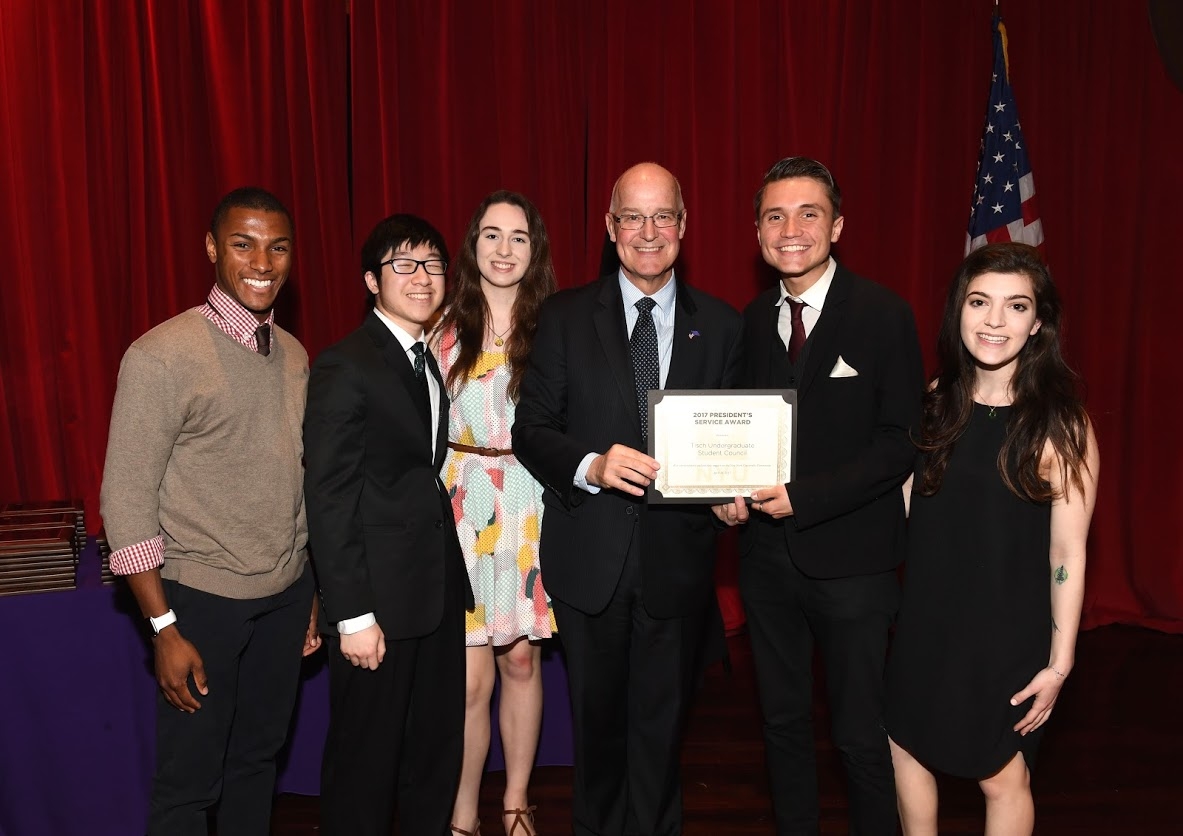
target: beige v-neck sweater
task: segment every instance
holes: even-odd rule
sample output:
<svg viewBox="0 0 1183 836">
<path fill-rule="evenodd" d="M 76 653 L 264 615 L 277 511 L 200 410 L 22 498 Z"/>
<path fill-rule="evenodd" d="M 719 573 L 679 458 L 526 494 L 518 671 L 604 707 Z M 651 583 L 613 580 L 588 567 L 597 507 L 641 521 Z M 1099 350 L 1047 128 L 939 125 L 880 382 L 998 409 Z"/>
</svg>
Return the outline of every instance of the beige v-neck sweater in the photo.
<svg viewBox="0 0 1183 836">
<path fill-rule="evenodd" d="M 121 364 L 110 429 L 100 506 L 112 550 L 162 535 L 164 543 L 162 576 L 196 589 L 235 599 L 261 598 L 281 591 L 298 578 L 306 562 L 307 530 L 303 499 L 302 428 L 308 372 L 307 353 L 289 332 L 274 327 L 270 356 L 263 356 L 235 342 L 196 310 L 187 311 L 153 329 L 129 346 Z"/>
</svg>

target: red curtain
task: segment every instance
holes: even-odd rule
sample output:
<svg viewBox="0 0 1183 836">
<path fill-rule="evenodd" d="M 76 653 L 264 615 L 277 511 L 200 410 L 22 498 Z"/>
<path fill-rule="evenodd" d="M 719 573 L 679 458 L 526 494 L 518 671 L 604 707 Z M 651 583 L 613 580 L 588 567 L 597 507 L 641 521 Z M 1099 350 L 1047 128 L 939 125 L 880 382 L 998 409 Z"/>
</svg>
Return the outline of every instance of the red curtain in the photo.
<svg viewBox="0 0 1183 836">
<path fill-rule="evenodd" d="M 347 24 L 343 5 L 307 0 L 303 4 L 274 0 L 195 3 L 63 0 L 0 3 L 0 183 L 0 225 L 10 242 L 0 317 L 0 500 L 84 497 L 92 529 L 97 527 L 97 498 L 118 361 L 128 343 L 155 324 L 202 301 L 213 279 L 202 241 L 218 196 L 239 185 L 259 185 L 274 191 L 295 213 L 299 254 L 279 322 L 308 340 L 326 342 L 329 329 L 324 313 L 341 304 L 330 283 L 352 260 L 348 201 Z"/>
<path fill-rule="evenodd" d="M 0 499 L 82 495 L 95 508 L 117 360 L 128 343 L 150 326 L 201 300 L 211 278 L 200 244 L 214 201 L 226 189 L 253 181 L 291 203 L 297 222 L 297 268 L 279 314 L 314 353 L 355 326 L 363 310 L 356 249 L 375 222 L 392 211 L 415 211 L 437 223 L 454 247 L 473 207 L 490 190 L 506 186 L 531 195 L 546 217 L 562 285 L 588 281 L 598 270 L 609 190 L 620 170 L 642 159 L 658 160 L 680 176 L 690 214 L 681 270 L 692 282 L 740 307 L 771 280 L 756 250 L 750 199 L 766 166 L 788 154 L 809 154 L 829 163 L 844 187 L 846 226 L 838 254 L 851 268 L 893 287 L 912 302 L 930 359 L 945 285 L 960 260 L 989 81 L 991 2 L 840 0 L 824 3 L 759 0 L 646 4 L 617 0 L 577 3 L 354 0 L 219 2 L 15 0 L 0 5 L 0 223 L 11 241 L 0 320 Z M 1183 166 L 1175 147 L 1183 130 L 1183 95 L 1168 83 L 1141 5 L 1049 0 L 1002 5 L 1010 36 L 1010 67 L 1039 197 L 1049 258 L 1065 299 L 1069 359 L 1085 376 L 1104 463 L 1091 544 L 1085 624 L 1123 621 L 1183 632 L 1183 544 L 1175 519 L 1183 505 L 1183 451 L 1170 424 L 1177 402 L 1171 315 L 1183 302 L 1172 253 Z M 1006 520 L 982 520 L 981 537 Z"/>
<path fill-rule="evenodd" d="M 396 211 L 417 213 L 435 223 L 453 247 L 458 245 L 473 210 L 488 192 L 502 188 L 521 191 L 536 203 L 544 217 L 558 274 L 568 283 L 583 271 L 586 201 L 584 167 L 587 122 L 584 98 L 586 44 L 582 34 L 583 5 L 510 0 L 494 3 L 353 1 L 351 21 L 354 234 L 358 246 L 378 220 Z"/>
</svg>

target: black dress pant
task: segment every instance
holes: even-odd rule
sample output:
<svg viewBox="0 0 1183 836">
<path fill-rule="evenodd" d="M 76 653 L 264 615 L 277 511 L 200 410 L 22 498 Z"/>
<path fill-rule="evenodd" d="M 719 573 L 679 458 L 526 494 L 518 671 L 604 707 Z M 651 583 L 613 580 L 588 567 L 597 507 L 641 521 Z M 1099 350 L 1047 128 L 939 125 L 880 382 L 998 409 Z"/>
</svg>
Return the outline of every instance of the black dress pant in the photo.
<svg viewBox="0 0 1183 836">
<path fill-rule="evenodd" d="M 636 531 L 620 581 L 606 610 L 591 616 L 555 600 L 553 604 L 560 637 L 565 650 L 573 714 L 575 762 L 573 804 L 574 833 L 578 836 L 674 836 L 682 831 L 682 800 L 680 770 L 681 737 L 699 666 L 704 614 L 658 620 L 646 611 L 641 585 Z"/>
<path fill-rule="evenodd" d="M 778 836 L 811 836 L 819 832 L 819 808 L 812 720 L 812 662 L 815 643 L 822 656 L 832 720 L 831 736 L 847 774 L 850 803 L 850 833 L 854 836 L 895 836 L 897 821 L 894 776 L 883 720 L 883 680 L 889 629 L 898 607 L 899 590 L 896 572 L 831 579 L 817 579 L 804 576 L 791 561 L 781 527 L 754 520 L 756 542 L 740 561 L 740 586 L 750 633 L 764 724 L 764 737 Z"/>
<path fill-rule="evenodd" d="M 449 825 L 462 762 L 465 695 L 465 619 L 467 576 L 459 554 L 446 556 L 444 616 L 435 631 L 420 638 L 387 641 L 385 658 L 374 671 L 354 666 L 341 655 L 339 637 L 326 638 L 330 678 L 330 723 L 325 747 L 321 780 L 321 833 L 325 836 L 390 836 L 397 801 L 399 832 L 408 836 L 444 836 L 450 833 Z"/>
<path fill-rule="evenodd" d="M 266 836 L 269 830 L 276 772 L 275 759 L 286 738 L 298 688 L 303 644 L 310 618 L 314 589 L 311 569 L 307 566 L 302 576 L 285 591 L 265 598 L 241 600 L 225 598 L 164 580 L 167 603 L 177 614 L 179 631 L 201 654 L 210 694 L 201 696 L 191 675 L 187 685 L 202 707 L 190 715 L 171 706 L 160 693 L 157 699 L 157 758 L 149 817 L 149 836 L 207 836 L 207 810 L 217 804 L 218 836 Z"/>
</svg>

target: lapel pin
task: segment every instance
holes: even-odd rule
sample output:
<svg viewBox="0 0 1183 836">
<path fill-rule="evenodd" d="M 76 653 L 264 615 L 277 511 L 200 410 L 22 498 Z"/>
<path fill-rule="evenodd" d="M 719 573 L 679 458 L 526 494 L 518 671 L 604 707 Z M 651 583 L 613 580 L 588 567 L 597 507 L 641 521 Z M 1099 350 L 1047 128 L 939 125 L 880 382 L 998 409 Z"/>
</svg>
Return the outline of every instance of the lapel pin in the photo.
<svg viewBox="0 0 1183 836">
<path fill-rule="evenodd" d="M 693 330 L 689 332 L 688 338 L 692 340 L 695 338 L 700 336 L 700 332 L 697 330 Z"/>
</svg>

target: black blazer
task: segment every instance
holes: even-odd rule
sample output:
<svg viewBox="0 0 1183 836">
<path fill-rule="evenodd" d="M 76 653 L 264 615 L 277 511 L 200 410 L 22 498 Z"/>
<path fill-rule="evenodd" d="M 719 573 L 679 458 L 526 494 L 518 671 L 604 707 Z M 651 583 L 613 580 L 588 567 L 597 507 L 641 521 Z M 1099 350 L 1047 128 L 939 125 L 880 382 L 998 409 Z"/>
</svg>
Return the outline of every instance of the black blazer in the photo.
<svg viewBox="0 0 1183 836">
<path fill-rule="evenodd" d="M 321 632 L 336 634 L 335 622 L 373 611 L 388 641 L 427 635 L 438 626 L 443 616 L 445 560 L 461 560 L 451 505 L 438 475 L 446 452 L 449 400 L 442 384 L 435 457 L 421 411 L 423 389 L 401 344 L 376 314 L 370 313 L 360 328 L 319 355 L 311 369 L 304 429 L 306 502 L 313 559 L 322 598 Z M 440 379 L 439 369 L 429 356 L 430 372 Z"/>
<path fill-rule="evenodd" d="M 716 529 L 708 506 L 678 505 L 647 507 L 644 500 L 610 489 L 593 495 L 572 486 L 577 467 L 588 452 L 605 453 L 615 442 L 643 450 L 625 315 L 616 271 L 595 283 L 554 294 L 543 306 L 528 369 L 524 377 L 512 435 L 515 454 L 543 484 L 545 505 L 540 550 L 542 579 L 550 595 L 585 613 L 596 614 L 607 605 L 621 574 L 632 537 L 639 535 L 643 594 L 650 615 L 669 618 L 697 612 L 709 598 L 714 562 Z M 742 347 L 741 316 L 726 303 L 678 282 L 672 352 L 665 389 L 708 389 L 732 387 L 739 372 Z"/>
<path fill-rule="evenodd" d="M 885 287 L 857 276 L 839 264 L 821 313 L 795 369 L 788 364 L 786 348 L 777 331 L 779 287 L 759 295 L 745 310 L 745 365 L 741 380 L 742 388 L 794 388 L 799 391 L 796 477 L 786 486 L 795 515 L 775 524 L 757 513 L 741 537 L 741 554 L 751 550 L 758 525 L 783 525 L 791 559 L 804 574 L 819 578 L 835 578 L 892 570 L 903 558 L 905 518 L 901 487 L 912 467 L 915 451 L 909 432 L 919 424 L 923 379 L 922 359 L 912 311 L 908 303 Z M 854 376 L 832 376 L 839 358 L 858 373 Z"/>
</svg>

